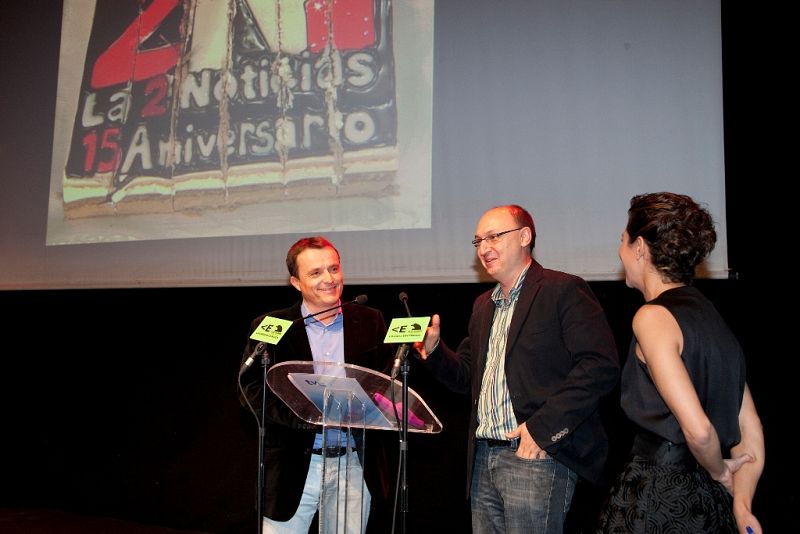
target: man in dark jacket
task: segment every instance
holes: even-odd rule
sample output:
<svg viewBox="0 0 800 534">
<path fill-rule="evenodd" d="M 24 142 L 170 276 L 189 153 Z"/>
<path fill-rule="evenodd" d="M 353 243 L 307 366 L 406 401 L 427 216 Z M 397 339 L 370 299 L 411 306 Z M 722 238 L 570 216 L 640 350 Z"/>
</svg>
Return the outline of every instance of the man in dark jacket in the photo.
<svg viewBox="0 0 800 534">
<path fill-rule="evenodd" d="M 266 315 L 296 322 L 270 350 L 272 364 L 290 360 L 330 361 L 356 365 L 383 372 L 391 369 L 392 355 L 383 343 L 386 333 L 385 321 L 380 311 L 361 305 L 341 305 L 343 277 L 338 250 L 322 236 L 300 239 L 290 248 L 286 260 L 291 284 L 300 292 L 302 300 L 291 307 L 260 316 L 252 322 L 250 331 L 255 330 Z M 267 533 L 289 533 L 306 534 L 321 503 L 323 441 L 321 428 L 299 418 L 267 387 L 266 395 L 264 469 L 265 486 L 263 506 L 263 531 Z M 348 484 L 347 501 L 363 501 L 363 517 L 347 517 L 348 533 L 364 533 L 371 502 L 379 508 L 387 501 L 391 485 L 386 466 L 386 451 L 379 435 L 364 449 L 363 476 L 367 486 Z M 254 365 L 242 374 L 242 384 L 246 397 L 239 400 L 260 412 L 263 389 L 263 370 Z M 356 451 L 356 444 L 351 442 L 350 447 L 337 447 L 338 454 L 353 456 L 345 463 L 359 471 L 363 467 Z M 251 338 L 244 349 L 243 362 L 254 353 L 257 342 Z M 332 436 L 330 430 L 326 435 L 326 448 L 330 457 Z M 385 528 L 371 525 L 370 530 L 381 531 Z M 352 477 L 357 480 L 360 473 L 356 472 Z M 335 510 L 335 504 L 325 506 Z"/>
<path fill-rule="evenodd" d="M 419 354 L 438 379 L 454 391 L 472 394 L 468 452 L 468 495 L 471 499 L 473 533 L 561 533 L 578 476 L 598 482 L 607 454 L 607 438 L 598 413 L 599 400 L 613 389 L 618 379 L 619 365 L 614 340 L 602 309 L 586 282 L 576 276 L 543 268 L 532 256 L 536 230 L 530 213 L 516 204 L 489 209 L 479 220 L 473 242 L 485 271 L 499 284 L 475 300 L 467 336 L 454 352 L 439 340 L 440 318 L 434 314 L 424 342 L 416 345 Z"/>
</svg>

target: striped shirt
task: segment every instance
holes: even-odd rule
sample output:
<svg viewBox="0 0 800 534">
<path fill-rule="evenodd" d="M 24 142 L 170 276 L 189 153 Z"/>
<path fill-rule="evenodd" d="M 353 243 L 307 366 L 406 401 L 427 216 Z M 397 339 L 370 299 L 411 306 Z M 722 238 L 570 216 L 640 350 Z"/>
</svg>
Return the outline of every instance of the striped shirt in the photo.
<svg viewBox="0 0 800 534">
<path fill-rule="evenodd" d="M 522 285 L 529 265 L 520 274 L 508 297 L 504 297 L 500 283 L 493 291 L 491 297 L 495 305 L 495 310 L 491 330 L 487 355 L 478 404 L 476 438 L 507 439 L 506 433 L 515 430 L 518 426 L 511 401 L 505 373 L 505 359 L 508 331 Z"/>
</svg>

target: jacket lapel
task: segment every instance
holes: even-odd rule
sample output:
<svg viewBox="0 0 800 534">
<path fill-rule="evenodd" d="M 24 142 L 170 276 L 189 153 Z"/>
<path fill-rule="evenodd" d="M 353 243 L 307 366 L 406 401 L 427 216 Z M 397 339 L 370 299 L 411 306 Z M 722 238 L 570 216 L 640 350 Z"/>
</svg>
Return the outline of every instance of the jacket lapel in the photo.
<svg viewBox="0 0 800 534">
<path fill-rule="evenodd" d="M 506 357 L 508 357 L 520 334 L 522 327 L 525 323 L 538 293 L 541 287 L 542 271 L 542 267 L 534 260 L 529 268 L 522 285 L 518 299 L 515 306 L 514 312 L 508 333 L 506 347 Z"/>
<path fill-rule="evenodd" d="M 360 322 L 353 310 L 348 310 L 346 314 L 343 308 L 344 346 L 344 357 L 345 363 L 358 363 L 354 357 L 358 355 L 358 350 L 357 343 L 360 338 Z"/>
<path fill-rule="evenodd" d="M 486 363 L 490 334 L 495 308 L 494 302 L 491 298 L 491 291 L 490 291 L 481 307 L 479 325 L 480 329 L 478 333 L 478 344 L 471 350 L 476 351 L 475 356 L 475 361 L 477 365 L 477 376 L 479 385 Z"/>
<path fill-rule="evenodd" d="M 284 347 L 284 361 L 289 360 L 296 360 L 309 361 L 313 360 L 309 341 L 305 329 L 305 323 L 301 320 L 302 316 L 300 310 L 300 302 L 298 302 L 290 310 L 288 319 L 295 321 L 287 333 L 287 342 Z"/>
</svg>

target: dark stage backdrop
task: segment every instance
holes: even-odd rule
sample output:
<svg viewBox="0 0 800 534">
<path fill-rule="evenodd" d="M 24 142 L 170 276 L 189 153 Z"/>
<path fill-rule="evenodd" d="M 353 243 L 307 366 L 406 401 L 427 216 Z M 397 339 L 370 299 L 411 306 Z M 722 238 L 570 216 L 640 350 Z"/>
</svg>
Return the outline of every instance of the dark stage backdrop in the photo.
<svg viewBox="0 0 800 534">
<path fill-rule="evenodd" d="M 66 510 L 90 516 L 113 517 L 149 524 L 217 533 L 255 532 L 254 503 L 257 457 L 255 418 L 239 406 L 236 397 L 236 376 L 251 317 L 289 303 L 296 297 L 291 288 L 165 288 L 0 292 L 0 307 L 12 312 L 4 325 L 6 347 L 0 365 L 0 411 L 4 434 L 0 446 L 0 507 L 42 507 Z M 419 365 L 412 363 L 409 384 L 424 398 L 443 423 L 444 431 L 436 435 L 409 435 L 409 532 L 469 532 L 468 504 L 464 497 L 468 397 L 448 392 Z M 748 376 L 767 430 L 768 464 L 754 508 L 769 532 L 777 532 L 791 520 L 787 511 L 798 494 L 787 482 L 783 462 L 792 457 L 780 438 L 781 396 L 772 393 L 776 372 L 759 350 L 762 345 L 750 324 L 752 311 L 738 303 L 758 301 L 742 281 L 702 281 L 697 285 L 712 298 L 748 350 Z M 489 286 L 481 284 L 415 285 L 347 286 L 345 297 L 368 294 L 368 304 L 383 310 L 387 319 L 406 315 L 397 293 L 406 291 L 414 315 L 443 314 L 443 339 L 455 346 L 464 334 L 472 299 Z M 595 282 L 591 285 L 608 315 L 622 358 L 630 340 L 629 320 L 640 301 L 639 295 L 619 282 Z M 629 445 L 630 435 L 615 392 L 602 404 L 611 442 L 610 475 L 619 468 Z M 601 491 L 580 486 L 570 520 L 571 532 L 582 532 L 593 521 Z"/>
<path fill-rule="evenodd" d="M 253 532 L 257 457 L 255 422 L 236 402 L 236 372 L 251 318 L 260 313 L 290 304 L 296 296 L 289 287 L 236 287 L 0 291 L 0 424 L 0 532 L 14 532 L 15 510 L 55 510 L 85 515 L 87 525 L 99 517 L 219 534 Z M 702 280 L 697 285 L 713 299 L 743 344 L 748 356 L 748 378 L 764 423 L 767 442 L 767 465 L 754 506 L 768 533 L 800 531 L 795 512 L 800 502 L 794 474 L 795 448 L 788 435 L 795 418 L 794 350 L 792 316 L 778 312 L 777 303 L 793 304 L 783 291 L 794 275 L 775 268 L 791 250 L 791 243 L 772 248 L 768 243 L 788 196 L 763 185 L 780 187 L 771 123 L 782 112 L 773 63 L 766 62 L 778 51 L 774 14 L 754 11 L 749 4 L 724 3 L 722 13 L 728 262 L 736 277 L 728 280 Z M 44 199 L 48 190 L 35 177 L 49 173 L 49 159 L 41 157 L 42 128 L 51 126 L 53 103 L 40 95 L 56 91 L 50 70 L 56 64 L 59 18 L 51 15 L 50 2 L 28 2 L 30 14 L 12 19 L 13 30 L 0 32 L 3 74 L 0 84 L 5 121 L 0 148 L 2 183 L 22 181 Z M 411 383 L 443 421 L 445 432 L 435 436 L 411 436 L 409 446 L 410 532 L 468 532 L 468 506 L 463 497 L 467 400 L 444 390 L 424 370 L 412 364 Z M 442 313 L 444 339 L 455 345 L 463 335 L 472 299 L 489 286 L 480 283 L 438 284 L 350 285 L 345 296 L 363 294 L 389 318 L 405 314 L 397 293 L 407 291 L 414 314 Z M 623 357 L 630 338 L 630 319 L 641 298 L 618 281 L 591 282 L 608 316 Z M 629 434 L 614 392 L 602 406 L 613 445 L 608 470 L 614 472 L 626 451 Z M 581 487 L 570 520 L 570 532 L 588 531 L 601 492 Z M 16 209 L 0 211 L 0 239 L 42 240 L 41 230 L 17 224 Z M 34 47 L 42 61 L 23 61 Z M 3 29 L 9 29 L 4 10 Z"/>
</svg>

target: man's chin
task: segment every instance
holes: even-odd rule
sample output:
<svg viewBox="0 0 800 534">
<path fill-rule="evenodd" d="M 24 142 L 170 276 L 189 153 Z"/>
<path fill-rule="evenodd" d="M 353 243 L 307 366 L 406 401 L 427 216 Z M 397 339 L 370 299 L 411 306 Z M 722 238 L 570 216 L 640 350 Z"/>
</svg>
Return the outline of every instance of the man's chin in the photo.
<svg viewBox="0 0 800 534">
<path fill-rule="evenodd" d="M 320 299 L 323 305 L 327 308 L 335 306 L 340 300 L 340 295 L 332 295 L 328 296 L 324 296 Z"/>
</svg>

